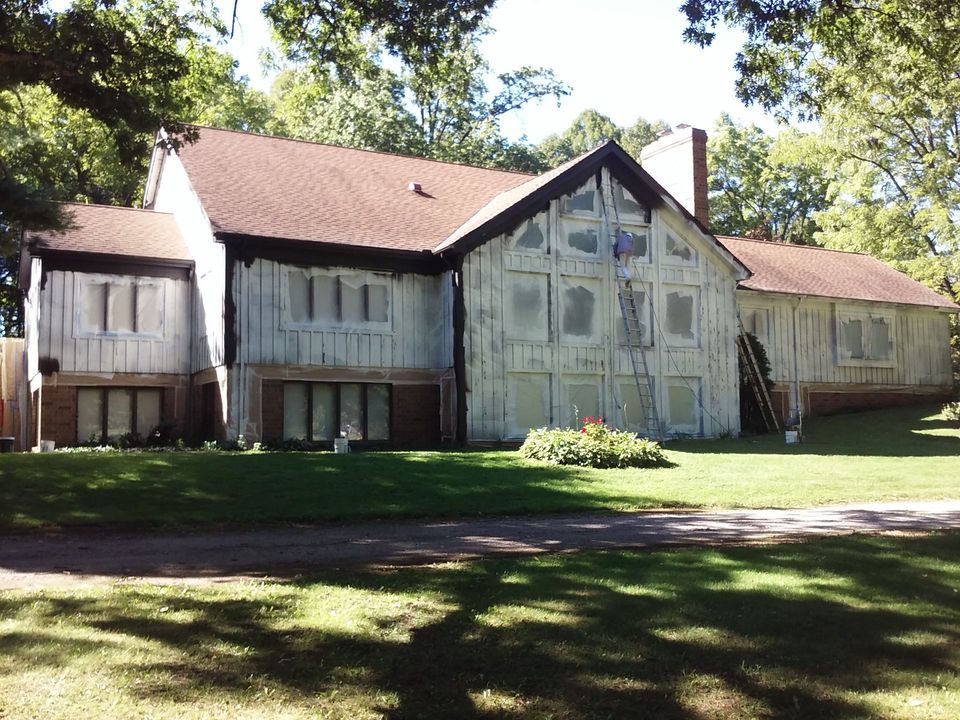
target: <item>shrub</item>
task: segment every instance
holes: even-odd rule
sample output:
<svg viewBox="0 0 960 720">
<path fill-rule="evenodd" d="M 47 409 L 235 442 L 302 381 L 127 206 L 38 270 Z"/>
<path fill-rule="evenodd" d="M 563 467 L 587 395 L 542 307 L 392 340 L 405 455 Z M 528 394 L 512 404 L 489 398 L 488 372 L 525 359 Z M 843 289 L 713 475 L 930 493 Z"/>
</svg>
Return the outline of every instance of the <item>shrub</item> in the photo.
<svg viewBox="0 0 960 720">
<path fill-rule="evenodd" d="M 942 414 L 945 419 L 952 422 L 960 423 L 960 401 L 955 401 L 944 405 L 942 409 Z"/>
<path fill-rule="evenodd" d="M 603 418 L 586 417 L 581 430 L 543 428 L 531 430 L 519 451 L 523 457 L 560 465 L 573 465 L 598 468 L 655 467 L 665 466 L 667 462 L 658 443 L 646 439 L 638 438 L 635 434 L 610 428 L 603 423 Z"/>
</svg>

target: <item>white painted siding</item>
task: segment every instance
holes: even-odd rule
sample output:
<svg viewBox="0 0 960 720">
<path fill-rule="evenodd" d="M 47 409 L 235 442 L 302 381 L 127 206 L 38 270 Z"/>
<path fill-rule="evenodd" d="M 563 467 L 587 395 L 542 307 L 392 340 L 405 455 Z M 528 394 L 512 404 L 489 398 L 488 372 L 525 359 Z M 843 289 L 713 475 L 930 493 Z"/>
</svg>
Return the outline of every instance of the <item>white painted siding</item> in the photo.
<svg viewBox="0 0 960 720">
<path fill-rule="evenodd" d="M 165 278 L 148 278 L 163 287 L 162 328 L 159 336 L 95 334 L 84 332 L 79 323 L 80 286 L 84 278 L 109 279 L 123 276 L 94 275 L 69 271 L 48 271 L 44 288 L 39 293 L 39 328 L 36 352 L 30 352 L 31 364 L 39 357 L 56 358 L 61 372 L 130 373 L 160 373 L 183 374 L 189 371 L 189 329 L 190 285 L 188 281 Z"/>
<path fill-rule="evenodd" d="M 406 273 L 382 274 L 390 286 L 390 322 L 375 328 L 298 325 L 290 321 L 287 306 L 285 274 L 294 267 L 270 260 L 257 259 L 248 268 L 241 261 L 235 265 L 234 296 L 237 309 L 238 359 L 241 363 L 362 368 L 408 368 L 442 369 L 452 366 L 452 307 L 451 282 L 449 274 L 433 276 Z M 347 268 L 330 268 L 348 275 L 360 272 Z"/>
<path fill-rule="evenodd" d="M 198 197 L 192 187 L 181 162 L 175 154 L 168 154 L 164 159 L 152 206 L 156 211 L 172 213 L 195 262 L 195 280 L 192 286 L 193 304 L 191 373 L 224 364 L 224 322 L 225 254 L 223 245 L 214 240 L 211 224 Z"/>
<path fill-rule="evenodd" d="M 38 258 L 31 258 L 30 284 L 24 300 L 24 315 L 25 345 L 27 356 L 27 382 L 32 381 L 39 371 L 38 365 L 40 328 L 40 289 L 42 273 L 42 260 Z"/>
<path fill-rule="evenodd" d="M 593 258 L 561 241 L 562 222 L 568 227 L 581 223 L 561 214 L 560 201 L 553 201 L 543 218 L 547 247 L 510 246 L 510 236 L 496 237 L 468 254 L 464 260 L 466 377 L 467 381 L 467 436 L 475 441 L 514 438 L 526 433 L 517 422 L 518 394 L 528 401 L 545 386 L 549 425 L 569 425 L 574 414 L 570 398 L 577 396 L 593 401 L 586 389 L 595 383 L 599 388 L 599 410 L 609 424 L 625 427 L 622 386 L 635 386 L 628 351 L 615 342 L 622 320 L 616 294 L 616 282 L 609 240 L 601 233 L 598 252 Z M 653 347 L 647 349 L 647 363 L 655 383 L 661 419 L 669 422 L 668 399 L 670 385 L 689 385 L 697 396 L 699 417 L 693 433 L 710 436 L 739 431 L 739 404 L 735 342 L 735 272 L 674 209 L 654 210 L 648 233 L 649 249 L 645 257 L 634 259 L 634 288 L 643 287 L 653 300 Z M 596 293 L 597 314 L 590 333 L 579 338 L 564 331 L 564 290 L 578 285 Z M 671 340 L 663 325 L 666 295 L 677 290 L 697 297 L 694 324 L 698 330 L 694 340 Z M 527 337 L 519 337 L 514 288 L 520 276 L 532 299 L 547 289 L 546 327 L 529 322 Z M 689 263 L 664 257 L 667 230 L 696 250 Z M 690 432 L 689 426 L 677 427 L 676 432 Z"/>
<path fill-rule="evenodd" d="M 835 384 L 947 386 L 952 382 L 949 340 L 949 313 L 918 307 L 806 298 L 788 298 L 741 290 L 738 294 L 738 306 L 742 315 L 758 310 L 764 313 L 767 327 L 758 334 L 766 349 L 772 368 L 771 374 L 774 381 L 785 384 L 797 382 Z M 836 339 L 836 318 L 838 313 L 872 311 L 894 316 L 894 340 L 895 362 L 893 367 L 880 367 L 838 363 Z"/>
</svg>

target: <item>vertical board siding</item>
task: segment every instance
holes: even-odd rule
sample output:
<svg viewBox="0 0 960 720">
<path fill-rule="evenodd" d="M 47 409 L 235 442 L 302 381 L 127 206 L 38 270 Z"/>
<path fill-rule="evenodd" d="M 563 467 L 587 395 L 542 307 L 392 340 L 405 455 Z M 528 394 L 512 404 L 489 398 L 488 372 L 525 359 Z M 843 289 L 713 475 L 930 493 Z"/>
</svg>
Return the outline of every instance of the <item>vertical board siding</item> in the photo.
<svg viewBox="0 0 960 720">
<path fill-rule="evenodd" d="M 504 236 L 497 237 L 468 253 L 464 259 L 466 372 L 468 389 L 467 429 L 470 440 L 507 440 L 511 424 L 504 420 L 511 402 L 509 376 L 516 373 L 550 374 L 550 421 L 555 425 L 567 421 L 565 380 L 586 375 L 599 378 L 601 411 L 611 423 L 619 424 L 617 383 L 633 376 L 628 351 L 614 343 L 622 320 L 616 295 L 616 281 L 607 238 L 601 237 L 600 260 L 564 255 L 560 241 L 559 202 L 554 199 L 545 215 L 549 253 L 508 250 Z M 664 377 L 689 377 L 701 385 L 704 435 L 739 432 L 739 401 L 735 344 L 736 291 L 733 270 L 721 262 L 701 239 L 678 218 L 669 224 L 670 229 L 697 249 L 698 263 L 694 266 L 659 266 L 664 231 L 661 217 L 670 210 L 654 210 L 650 228 L 650 260 L 636 262 L 637 280 L 648 284 L 658 322 L 664 299 L 663 283 L 698 286 L 700 295 L 698 347 L 665 349 L 656 325 L 652 332 L 655 346 L 647 351 L 648 367 L 655 380 L 662 415 L 666 398 Z M 548 330 L 546 341 L 506 338 L 504 316 L 511 308 L 503 273 L 525 272 L 549 277 Z M 593 278 L 599 287 L 598 342 L 561 341 L 561 285 L 564 278 Z"/>
<path fill-rule="evenodd" d="M 374 368 L 446 368 L 452 366 L 452 329 L 452 298 L 441 288 L 451 280 L 449 275 L 435 276 L 397 273 L 391 276 L 391 329 L 387 331 L 322 327 L 289 326 L 285 319 L 284 277 L 285 265 L 271 260 L 256 259 L 247 269 L 238 261 L 234 288 L 238 326 L 243 334 L 239 342 L 239 358 L 243 363 Z"/>
<path fill-rule="evenodd" d="M 69 271 L 49 271 L 45 287 L 39 291 L 39 325 L 37 357 L 56 358 L 62 372 L 183 374 L 188 372 L 190 367 L 189 342 L 189 320 L 191 285 L 188 280 L 154 279 L 163 284 L 164 311 L 163 334 L 162 338 L 145 338 L 134 335 L 124 336 L 94 336 L 79 333 L 77 327 L 79 282 L 84 273 Z"/>
<path fill-rule="evenodd" d="M 763 307 L 769 310 L 770 324 L 765 345 L 772 368 L 771 377 L 776 382 L 786 384 L 798 381 L 804 383 L 891 385 L 925 385 L 946 386 L 952 382 L 949 342 L 949 315 L 929 308 L 857 303 L 838 300 L 787 299 L 754 292 L 740 292 L 737 301 L 750 307 Z M 895 367 L 841 365 L 837 363 L 836 342 L 836 316 L 838 311 L 863 312 L 872 308 L 894 315 Z M 796 371 L 794 367 L 794 321 L 795 307 L 796 311 Z"/>
</svg>

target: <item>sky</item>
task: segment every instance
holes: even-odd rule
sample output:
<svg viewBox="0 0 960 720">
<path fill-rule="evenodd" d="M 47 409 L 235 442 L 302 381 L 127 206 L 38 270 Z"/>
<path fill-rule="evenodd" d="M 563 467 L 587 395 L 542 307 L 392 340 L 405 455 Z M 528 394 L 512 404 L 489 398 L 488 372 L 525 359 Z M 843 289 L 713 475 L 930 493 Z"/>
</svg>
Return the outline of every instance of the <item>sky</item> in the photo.
<svg viewBox="0 0 960 720">
<path fill-rule="evenodd" d="M 650 121 L 663 120 L 672 125 L 683 123 L 710 130 L 721 112 L 727 112 L 737 121 L 759 125 L 769 132 L 776 132 L 776 122 L 757 108 L 745 108 L 735 96 L 734 58 L 743 41 L 740 33 L 722 29 L 711 47 L 704 49 L 682 42 L 685 20 L 679 9 L 679 0 L 498 0 L 488 19 L 495 33 L 485 38 L 481 49 L 496 74 L 529 65 L 549 68 L 573 90 L 558 106 L 552 98 L 508 115 L 502 121 L 502 130 L 509 139 L 538 142 L 549 134 L 562 132 L 582 110 L 592 108 L 612 118 L 618 125 L 631 125 L 640 117 Z M 263 76 L 259 62 L 260 49 L 271 44 L 269 27 L 259 12 L 259 1 L 240 0 L 237 32 L 225 48 L 239 60 L 241 73 L 247 75 L 254 86 L 267 91 L 272 78 Z M 233 0 L 221 0 L 224 16 L 229 18 Z"/>
</svg>

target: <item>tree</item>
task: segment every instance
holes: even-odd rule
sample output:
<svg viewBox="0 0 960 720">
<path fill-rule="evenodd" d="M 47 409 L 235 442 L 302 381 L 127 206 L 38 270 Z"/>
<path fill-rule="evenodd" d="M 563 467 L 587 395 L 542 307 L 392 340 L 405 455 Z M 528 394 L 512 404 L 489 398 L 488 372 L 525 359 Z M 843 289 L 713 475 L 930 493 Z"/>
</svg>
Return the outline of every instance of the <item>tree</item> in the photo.
<svg viewBox="0 0 960 720">
<path fill-rule="evenodd" d="M 960 5 L 936 0 L 862 0 L 856 4 L 839 0 L 773 0 L 763 3 L 734 0 L 687 0 L 681 8 L 687 17 L 686 40 L 708 46 L 719 23 L 742 28 L 748 38 L 737 60 L 739 96 L 746 102 L 757 102 L 781 116 L 817 117 L 828 141 L 836 176 L 829 193 L 830 208 L 815 217 L 823 229 L 816 238 L 827 246 L 864 251 L 888 261 L 939 291 L 960 301 L 960 103 L 960 42 Z M 953 343 L 960 349 L 960 330 L 955 323 Z"/>
<path fill-rule="evenodd" d="M 5 213 L 0 228 L 0 334 L 21 334 L 22 319 L 16 281 L 19 244 L 24 227 L 54 226 L 62 220 L 50 211 L 55 207 L 44 200 L 68 200 L 133 206 L 139 199 L 156 127 L 119 140 L 115 130 L 86 111 L 69 106 L 44 85 L 17 86 L 0 94 L 0 161 L 4 162 L 6 186 L 2 191 L 5 199 L 19 204 L 15 218 Z M 235 60 L 207 44 L 194 40 L 181 50 L 189 72 L 182 78 L 171 82 L 170 91 L 176 94 L 180 107 L 178 114 L 183 121 L 262 131 L 271 109 L 265 96 L 248 88 L 244 78 L 235 77 Z"/>
<path fill-rule="evenodd" d="M 547 136 L 537 147 L 538 152 L 544 156 L 549 167 L 554 167 L 595 147 L 602 142 L 608 140 L 616 141 L 635 158 L 639 160 L 642 148 L 651 143 L 663 132 L 669 130 L 669 126 L 663 121 L 651 123 L 640 117 L 631 127 L 623 128 L 617 125 L 608 117 L 593 109 L 589 109 L 580 113 L 566 130 L 561 133 Z"/>
<path fill-rule="evenodd" d="M 372 3 L 361 0 L 322 0 L 305 4 L 300 0 L 267 0 L 263 9 L 288 60 L 296 65 L 310 63 L 314 70 L 323 73 L 332 71 L 341 78 L 351 78 L 367 59 L 367 39 L 375 34 L 386 52 L 397 57 L 408 67 L 438 64 L 464 38 L 468 38 L 479 29 L 495 0 L 382 0 Z"/>
<path fill-rule="evenodd" d="M 708 140 L 710 216 L 711 229 L 717 233 L 800 244 L 812 244 L 819 228 L 814 217 L 827 206 L 826 196 L 829 183 L 819 136 L 786 130 L 773 139 L 757 126 L 740 126 L 726 114 L 722 114 Z"/>
<path fill-rule="evenodd" d="M 490 68 L 478 51 L 479 39 L 486 30 L 480 30 L 451 45 L 440 60 L 402 66 L 397 72 L 383 66 L 380 46 L 375 40 L 367 44 L 365 59 L 348 78 L 340 76 L 332 67 L 321 73 L 308 66 L 287 70 L 278 77 L 272 92 L 277 111 L 272 131 L 306 139 L 479 165 L 522 170 L 542 170 L 542 160 L 523 143 L 510 143 L 500 132 L 501 117 L 529 103 L 549 97 L 561 97 L 569 92 L 548 69 L 527 67 L 497 76 L 497 92 L 490 92 L 486 80 Z"/>
</svg>

